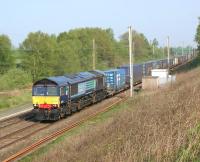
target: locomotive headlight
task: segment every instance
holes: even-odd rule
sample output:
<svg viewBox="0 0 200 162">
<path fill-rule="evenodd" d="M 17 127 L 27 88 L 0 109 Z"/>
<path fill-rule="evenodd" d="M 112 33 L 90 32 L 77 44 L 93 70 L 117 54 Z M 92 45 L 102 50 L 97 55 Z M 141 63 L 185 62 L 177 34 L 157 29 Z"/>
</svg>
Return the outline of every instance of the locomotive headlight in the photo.
<svg viewBox="0 0 200 162">
<path fill-rule="evenodd" d="M 33 104 L 34 109 L 35 108 L 38 108 L 38 104 Z"/>
<path fill-rule="evenodd" d="M 55 108 L 59 106 L 57 104 L 53 104 L 53 108 L 54 106 Z"/>
</svg>

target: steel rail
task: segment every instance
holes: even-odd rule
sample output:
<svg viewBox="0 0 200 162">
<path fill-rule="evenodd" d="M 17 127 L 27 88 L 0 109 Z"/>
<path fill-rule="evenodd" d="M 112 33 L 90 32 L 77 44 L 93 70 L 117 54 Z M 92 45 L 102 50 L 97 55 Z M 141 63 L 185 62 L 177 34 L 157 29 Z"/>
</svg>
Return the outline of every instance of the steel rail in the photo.
<svg viewBox="0 0 200 162">
<path fill-rule="evenodd" d="M 41 123 L 31 123 L 31 124 L 26 126 L 22 128 L 9 133 L 5 135 L 0 137 L 0 141 L 6 138 L 9 138 L 11 136 L 16 135 L 16 134 L 21 132 L 32 127 L 36 125 L 39 125 Z"/>
<path fill-rule="evenodd" d="M 82 124 L 88 120 L 91 119 L 95 118 L 96 116 L 105 112 L 109 110 L 115 105 L 123 101 L 127 100 L 127 98 L 118 98 L 120 99 L 103 109 L 104 110 L 97 111 L 82 119 L 73 123 L 72 124 L 57 131 L 41 139 L 27 147 L 14 154 L 3 161 L 4 162 L 10 162 L 19 158 L 32 151 L 36 148 L 37 148 L 43 144 L 58 137 L 68 131 L 69 131 L 74 128 L 81 125 Z"/>
<path fill-rule="evenodd" d="M 17 138 L 13 141 L 3 145 L 4 146 L 0 146 L 0 150 L 1 150 L 9 146 L 11 146 L 11 145 L 23 140 L 37 133 L 39 132 L 37 131 L 41 131 L 51 126 L 53 124 L 50 124 L 46 125 L 44 127 L 38 128 L 30 133 L 27 134 L 18 138 Z M 28 127 L 25 128 L 27 129 L 30 128 L 32 129 L 33 126 L 37 126 L 37 124 L 34 124 L 32 127 L 32 125 Z M 20 132 L 21 130 L 19 130 L 16 132 Z M 9 136 L 12 136 L 13 134 L 10 135 L 9 133 Z M 24 131 L 26 129 L 23 130 L 22 131 Z M 15 131 L 14 133 L 16 134 Z M 6 140 L 6 137 L 5 138 Z"/>
<path fill-rule="evenodd" d="M 16 117 L 11 118 L 1 121 L 0 120 L 1 126 L 0 124 L 0 129 L 3 129 L 10 126 L 21 123 L 22 122 L 35 118 L 32 116 L 26 117 L 22 118 L 24 117 L 20 118 L 19 116 L 14 116 Z M 27 115 L 25 114 L 24 114 L 22 115 Z"/>
</svg>

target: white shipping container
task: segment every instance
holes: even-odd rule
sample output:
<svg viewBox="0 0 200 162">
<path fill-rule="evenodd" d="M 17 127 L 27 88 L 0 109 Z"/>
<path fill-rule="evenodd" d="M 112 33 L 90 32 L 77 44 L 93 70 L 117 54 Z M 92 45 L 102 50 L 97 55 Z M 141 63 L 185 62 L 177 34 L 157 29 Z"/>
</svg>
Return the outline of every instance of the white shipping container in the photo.
<svg viewBox="0 0 200 162">
<path fill-rule="evenodd" d="M 168 83 L 171 83 L 175 81 L 176 80 L 176 76 L 174 75 L 169 75 L 168 70 L 169 69 L 152 69 L 151 71 L 152 77 L 158 77 L 159 79 L 159 86 L 162 86 Z"/>
<path fill-rule="evenodd" d="M 167 78 L 168 76 L 168 69 L 152 69 L 151 71 L 151 75 L 156 77 L 163 78 Z"/>
</svg>

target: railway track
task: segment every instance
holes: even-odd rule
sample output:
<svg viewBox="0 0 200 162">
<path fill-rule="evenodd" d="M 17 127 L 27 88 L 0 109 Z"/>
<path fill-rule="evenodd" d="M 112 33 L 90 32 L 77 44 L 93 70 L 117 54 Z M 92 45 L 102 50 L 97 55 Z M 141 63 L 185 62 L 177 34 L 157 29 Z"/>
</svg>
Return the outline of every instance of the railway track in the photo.
<svg viewBox="0 0 200 162">
<path fill-rule="evenodd" d="M 47 128 L 53 124 L 48 123 L 48 124 L 37 123 L 33 123 L 29 125 L 15 131 L 5 135 L 1 137 L 0 138 L 0 150 L 1 150 L 19 142 L 31 136 L 32 136 L 38 132 Z"/>
<path fill-rule="evenodd" d="M 18 116 L 13 117 L 0 121 L 0 130 L 7 127 L 12 126 L 16 124 L 18 124 L 24 121 L 28 120 L 32 120 L 33 118 L 33 117 L 30 113 L 26 113 Z"/>
<path fill-rule="evenodd" d="M 34 116 L 32 114 L 28 113 L 23 113 L 23 114 L 6 119 L 1 121 L 0 124 L 0 151 L 21 141 L 24 140 L 29 137 L 34 135 L 36 133 L 47 128 L 53 124 L 47 123 L 41 123 L 34 120 Z"/>
<path fill-rule="evenodd" d="M 171 67 L 170 66 L 170 71 L 174 71 L 178 69 L 179 67 L 183 66 L 188 63 L 189 63 L 194 59 L 190 59 L 192 60 L 189 60 L 180 64 L 175 65 Z"/>
<path fill-rule="evenodd" d="M 48 142 L 63 134 L 68 131 L 69 131 L 74 128 L 82 124 L 86 121 L 95 117 L 100 114 L 105 112 L 112 108 L 113 106 L 121 102 L 126 100 L 127 98 L 125 94 L 125 92 L 123 92 L 114 97 L 117 97 L 117 101 L 109 103 L 109 105 L 97 111 L 96 111 L 85 117 L 81 118 L 77 121 L 71 123 L 71 124 L 64 127 L 59 130 L 56 131 L 48 135 L 32 144 L 9 157 L 2 162 L 8 162 L 16 160 L 30 152 L 39 147 L 43 144 Z M 48 127 L 53 124 L 49 124 L 51 125 L 47 125 L 46 127 Z M 36 132 L 39 131 L 38 129 Z M 28 136 L 30 135 L 25 135 Z M 22 136 L 21 138 L 23 138 Z"/>
</svg>

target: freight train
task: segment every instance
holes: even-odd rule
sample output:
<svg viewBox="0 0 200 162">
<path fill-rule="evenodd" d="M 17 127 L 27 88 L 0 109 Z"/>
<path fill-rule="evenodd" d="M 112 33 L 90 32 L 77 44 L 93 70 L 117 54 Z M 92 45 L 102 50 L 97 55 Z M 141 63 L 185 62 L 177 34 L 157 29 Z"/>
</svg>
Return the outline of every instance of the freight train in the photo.
<svg viewBox="0 0 200 162">
<path fill-rule="evenodd" d="M 46 120 L 53 120 L 55 121 L 82 109 L 87 106 L 91 105 L 117 93 L 124 90 L 129 88 L 130 84 L 129 65 L 124 65 L 117 68 L 104 71 L 96 70 L 86 72 L 82 72 L 75 74 L 61 76 L 49 77 L 37 81 L 33 84 L 32 91 L 33 113 L 36 119 L 41 121 Z M 133 72 L 134 84 L 141 82 L 143 76 L 151 75 L 151 69 L 166 68 L 168 67 L 168 59 L 164 59 L 160 60 L 149 61 L 144 63 L 138 64 L 133 64 Z M 182 64 L 195 57 L 192 55 L 186 55 L 184 56 L 180 56 L 169 59 L 169 68 Z"/>
</svg>

